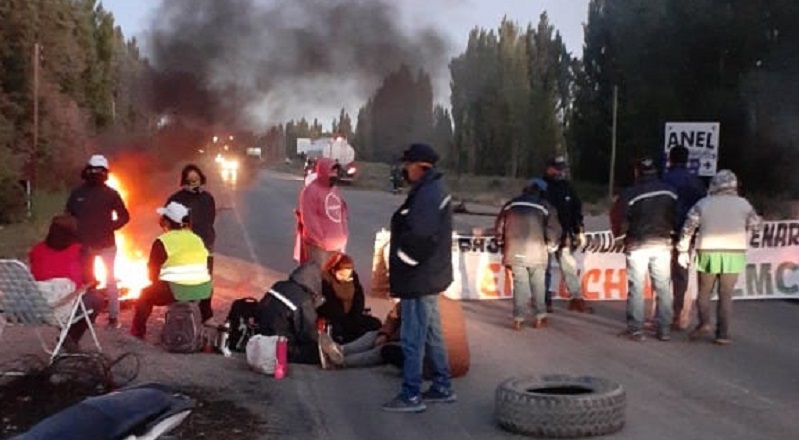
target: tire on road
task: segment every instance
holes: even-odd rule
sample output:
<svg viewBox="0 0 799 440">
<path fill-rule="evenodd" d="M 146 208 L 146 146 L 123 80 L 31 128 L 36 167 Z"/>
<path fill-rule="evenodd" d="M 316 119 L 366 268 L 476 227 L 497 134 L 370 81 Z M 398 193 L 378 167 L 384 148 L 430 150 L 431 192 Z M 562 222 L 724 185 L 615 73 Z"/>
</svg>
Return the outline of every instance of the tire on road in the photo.
<svg viewBox="0 0 799 440">
<path fill-rule="evenodd" d="M 507 379 L 496 388 L 495 413 L 499 426 L 511 432 L 537 437 L 558 438 L 572 438 L 604 435 L 616 432 L 623 428 L 625 421 L 626 393 L 621 385 L 606 379 L 586 376 L 554 375 L 544 375 Z"/>
</svg>

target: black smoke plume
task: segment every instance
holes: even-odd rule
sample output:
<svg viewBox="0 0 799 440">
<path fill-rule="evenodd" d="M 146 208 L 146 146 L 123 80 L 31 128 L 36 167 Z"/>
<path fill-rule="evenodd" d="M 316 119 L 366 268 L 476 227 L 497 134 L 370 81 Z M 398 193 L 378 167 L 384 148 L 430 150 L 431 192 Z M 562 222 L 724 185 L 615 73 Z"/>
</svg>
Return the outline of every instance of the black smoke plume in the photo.
<svg viewBox="0 0 799 440">
<path fill-rule="evenodd" d="M 366 100 L 386 74 L 402 64 L 425 69 L 434 75 L 446 66 L 448 43 L 436 30 L 429 28 L 406 30 L 393 0 L 163 0 L 153 19 L 149 43 L 153 66 L 158 73 L 154 81 L 153 101 L 157 110 L 213 124 L 236 124 L 241 127 L 261 128 L 300 114 L 313 118 L 315 109 L 338 109 L 348 102 L 358 104 Z"/>
</svg>

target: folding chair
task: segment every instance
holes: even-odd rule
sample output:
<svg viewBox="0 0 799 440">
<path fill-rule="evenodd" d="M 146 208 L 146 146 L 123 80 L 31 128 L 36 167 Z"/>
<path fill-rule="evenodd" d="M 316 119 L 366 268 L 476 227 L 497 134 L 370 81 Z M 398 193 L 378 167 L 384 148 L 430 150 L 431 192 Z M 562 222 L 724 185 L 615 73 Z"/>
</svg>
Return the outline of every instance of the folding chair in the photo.
<svg viewBox="0 0 799 440">
<path fill-rule="evenodd" d="M 37 328 L 37 335 L 44 351 L 50 354 L 50 364 L 58 356 L 68 333 L 69 327 L 84 318 L 99 353 L 102 351 L 83 299 L 86 292 L 86 287 L 78 288 L 55 303 L 49 303 L 39 288 L 27 266 L 19 260 L 0 259 L 0 339 L 6 326 L 49 326 L 59 328 L 60 332 L 55 348 L 50 351 Z M 59 319 L 56 309 L 65 305 L 69 305 L 69 313 L 66 319 Z"/>
</svg>

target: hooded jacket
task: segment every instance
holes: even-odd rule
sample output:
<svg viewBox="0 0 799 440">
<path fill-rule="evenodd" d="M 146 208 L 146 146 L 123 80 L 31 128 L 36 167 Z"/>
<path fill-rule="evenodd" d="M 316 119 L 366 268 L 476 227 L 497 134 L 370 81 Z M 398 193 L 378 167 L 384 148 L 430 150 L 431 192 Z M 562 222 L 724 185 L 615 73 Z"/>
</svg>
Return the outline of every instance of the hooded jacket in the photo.
<svg viewBox="0 0 799 440">
<path fill-rule="evenodd" d="M 678 250 L 682 252 L 688 252 L 692 237 L 697 234 L 696 249 L 700 251 L 721 252 L 744 252 L 747 248 L 747 230 L 759 230 L 762 225 L 762 220 L 748 201 L 738 195 L 737 178 L 734 173 L 728 170 L 721 170 L 713 177 L 709 189 L 709 195 L 698 202 L 690 209 L 680 235 Z"/>
<path fill-rule="evenodd" d="M 342 250 L 347 245 L 348 229 L 348 211 L 339 189 L 330 183 L 334 162 L 327 158 L 320 158 L 316 164 L 316 178 L 301 190 L 299 198 L 299 207 L 298 212 L 302 241 L 327 251 Z"/>
<path fill-rule="evenodd" d="M 257 315 L 258 333 L 265 335 L 279 335 L 288 338 L 289 356 L 289 362 L 312 363 L 318 363 L 318 353 L 317 349 L 318 333 L 316 324 L 317 318 L 317 308 L 323 300 L 321 293 L 321 269 L 317 264 L 310 262 L 298 267 L 292 272 L 287 280 L 275 283 L 264 296 L 258 304 Z"/>
<path fill-rule="evenodd" d="M 389 281 L 391 295 L 404 299 L 413 299 L 428 295 L 436 295 L 446 290 L 453 280 L 452 267 L 452 218 L 451 197 L 447 192 L 442 181 L 442 173 L 432 167 L 413 185 L 405 201 L 392 216 L 389 258 Z"/>
</svg>

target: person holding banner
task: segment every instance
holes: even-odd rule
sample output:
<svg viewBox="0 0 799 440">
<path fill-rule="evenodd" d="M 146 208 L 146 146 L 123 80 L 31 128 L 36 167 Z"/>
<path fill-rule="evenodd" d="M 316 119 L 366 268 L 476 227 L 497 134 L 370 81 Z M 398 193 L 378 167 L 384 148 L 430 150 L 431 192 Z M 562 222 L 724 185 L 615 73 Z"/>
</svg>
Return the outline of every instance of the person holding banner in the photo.
<svg viewBox="0 0 799 440">
<path fill-rule="evenodd" d="M 655 163 L 652 159 L 646 158 L 638 162 L 635 168 L 635 183 L 618 197 L 611 212 L 611 225 L 613 234 L 616 239 L 624 239 L 628 285 L 627 308 L 626 315 L 627 329 L 619 335 L 639 342 L 645 339 L 643 332 L 645 315 L 644 310 L 644 296 L 645 276 L 648 271 L 657 299 L 656 337 L 662 341 L 670 341 L 670 328 L 673 316 L 673 299 L 670 284 L 670 267 L 673 242 L 672 236 L 677 210 L 677 195 L 671 187 L 658 178 Z"/>
<path fill-rule="evenodd" d="M 547 311 L 552 312 L 551 302 L 554 291 L 558 290 L 557 286 L 551 286 L 551 273 L 553 260 L 557 261 L 571 298 L 567 310 L 585 313 L 592 313 L 593 309 L 586 304 L 582 294 L 581 281 L 577 271 L 577 262 L 573 254 L 574 250 L 585 244 L 585 240 L 582 207 L 581 201 L 572 185 L 567 178 L 568 164 L 564 156 L 558 156 L 547 161 L 544 180 L 547 185 L 545 197 L 550 204 L 555 207 L 562 231 L 558 248 L 550 257 L 546 280 L 546 293 Z"/>
<path fill-rule="evenodd" d="M 561 235 L 561 229 L 555 208 L 541 197 L 547 188 L 547 183 L 542 179 L 538 178 L 528 181 L 521 194 L 504 205 L 496 220 L 496 228 L 498 241 L 503 250 L 503 265 L 511 270 L 513 281 L 513 321 L 512 326 L 514 330 L 521 330 L 525 320 L 525 316 L 532 297 L 533 328 L 539 329 L 547 326 L 545 295 L 545 277 L 550 249 L 556 249 Z"/>
<path fill-rule="evenodd" d="M 706 189 L 703 181 L 688 169 L 689 151 L 686 147 L 679 145 L 671 148 L 668 153 L 669 168 L 663 177 L 663 181 L 673 187 L 678 196 L 678 210 L 675 230 L 679 232 L 682 228 L 689 209 L 697 202 L 706 195 Z M 684 300 L 688 284 L 688 268 L 680 265 L 678 261 L 679 253 L 675 249 L 672 254 L 671 273 L 674 300 L 673 304 L 674 316 L 672 326 L 672 330 L 681 330 L 685 329 L 683 316 Z M 691 311 L 689 306 L 686 312 Z"/>
<path fill-rule="evenodd" d="M 739 274 L 746 268 L 747 231 L 758 231 L 762 225 L 762 220 L 749 202 L 738 194 L 738 181 L 736 176 L 731 170 L 721 170 L 712 178 L 708 196 L 702 199 L 690 209 L 681 233 L 678 247 L 680 264 L 686 268 L 690 263 L 689 249 L 695 236 L 697 256 L 696 264 L 698 279 L 698 296 L 697 300 L 699 320 L 697 327 L 688 335 L 691 340 L 696 340 L 711 333 L 710 316 L 710 303 L 714 286 L 718 282 L 717 324 L 715 335 L 715 342 L 720 345 L 730 344 L 729 323 L 731 314 L 733 293 Z"/>
</svg>

